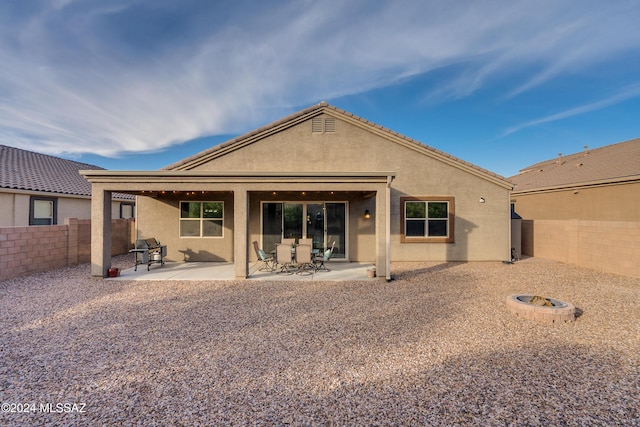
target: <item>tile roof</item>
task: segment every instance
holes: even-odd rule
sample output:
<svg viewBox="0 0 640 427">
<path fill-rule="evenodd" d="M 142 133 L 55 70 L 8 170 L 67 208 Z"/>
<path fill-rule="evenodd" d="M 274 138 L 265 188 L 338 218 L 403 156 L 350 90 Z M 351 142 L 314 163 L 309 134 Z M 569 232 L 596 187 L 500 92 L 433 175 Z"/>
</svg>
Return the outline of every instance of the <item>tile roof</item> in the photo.
<svg viewBox="0 0 640 427">
<path fill-rule="evenodd" d="M 91 185 L 84 177 L 79 174 L 78 170 L 105 170 L 100 167 L 25 150 L 9 146 L 0 145 L 0 188 L 85 196 L 91 196 Z M 114 198 L 125 199 L 134 199 L 133 195 L 113 194 Z"/>
<path fill-rule="evenodd" d="M 509 178 L 516 186 L 514 192 L 535 190 L 558 187 L 568 187 L 598 182 L 611 182 L 632 180 L 640 178 L 640 138 L 594 149 L 589 149 L 585 147 L 584 151 L 568 155 L 560 155 L 556 158 L 537 163 L 521 170 L 519 174 Z"/>
<path fill-rule="evenodd" d="M 448 159 L 454 162 L 467 167 L 479 173 L 493 178 L 503 182 L 508 185 L 508 181 L 500 175 L 451 155 L 406 136 L 331 105 L 324 101 L 312 106 L 311 106 L 264 126 L 217 145 L 187 158 L 162 168 L 162 170 L 181 170 L 188 169 L 200 160 L 216 153 L 217 151 L 238 145 L 245 141 L 276 128 L 289 122 L 293 122 L 302 117 L 316 115 L 322 112 L 333 112 L 371 127 L 378 131 L 389 135 L 389 137 L 398 138 L 404 141 L 426 150 L 442 158 Z"/>
</svg>

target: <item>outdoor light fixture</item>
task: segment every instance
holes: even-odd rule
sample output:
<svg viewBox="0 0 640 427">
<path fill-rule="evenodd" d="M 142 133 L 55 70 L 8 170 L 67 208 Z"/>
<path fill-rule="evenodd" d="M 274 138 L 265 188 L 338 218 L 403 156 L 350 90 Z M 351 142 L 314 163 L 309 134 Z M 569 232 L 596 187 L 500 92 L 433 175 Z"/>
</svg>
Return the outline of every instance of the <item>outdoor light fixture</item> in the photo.
<svg viewBox="0 0 640 427">
<path fill-rule="evenodd" d="M 480 197 L 479 202 L 480 203 L 485 203 L 485 199 L 482 197 Z"/>
<path fill-rule="evenodd" d="M 371 217 L 370 211 L 367 209 L 366 211 L 365 209 L 364 218 L 366 219 L 370 219 Z"/>
</svg>

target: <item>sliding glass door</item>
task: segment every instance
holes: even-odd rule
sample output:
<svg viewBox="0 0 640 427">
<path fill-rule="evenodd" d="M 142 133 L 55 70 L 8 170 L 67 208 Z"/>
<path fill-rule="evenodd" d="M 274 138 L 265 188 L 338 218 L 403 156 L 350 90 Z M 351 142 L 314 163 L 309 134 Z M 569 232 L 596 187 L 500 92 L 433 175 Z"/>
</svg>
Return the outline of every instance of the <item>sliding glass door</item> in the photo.
<svg viewBox="0 0 640 427">
<path fill-rule="evenodd" d="M 281 241 L 282 235 L 282 225 L 283 217 L 282 213 L 283 203 L 263 203 L 262 208 L 262 248 L 268 253 L 275 249 L 275 245 Z"/>
<path fill-rule="evenodd" d="M 267 251 L 274 250 L 276 243 L 280 242 L 282 238 L 293 238 L 297 240 L 302 237 L 313 239 L 313 245 L 314 249 L 324 250 L 330 247 L 335 240 L 336 244 L 332 257 L 346 259 L 347 213 L 346 202 L 263 202 L 262 207 L 262 240 L 263 248 Z"/>
<path fill-rule="evenodd" d="M 316 249 L 322 250 L 326 247 L 325 242 L 325 236 L 324 232 L 325 228 L 325 223 L 324 204 L 320 203 L 308 203 L 306 206 L 307 210 L 306 217 L 306 228 L 305 237 L 308 238 L 313 239 L 313 248 Z"/>
<path fill-rule="evenodd" d="M 325 247 L 331 247 L 334 241 L 336 243 L 334 248 L 333 257 L 338 258 L 346 258 L 346 203 L 326 203 L 325 206 L 326 217 L 325 222 Z"/>
</svg>

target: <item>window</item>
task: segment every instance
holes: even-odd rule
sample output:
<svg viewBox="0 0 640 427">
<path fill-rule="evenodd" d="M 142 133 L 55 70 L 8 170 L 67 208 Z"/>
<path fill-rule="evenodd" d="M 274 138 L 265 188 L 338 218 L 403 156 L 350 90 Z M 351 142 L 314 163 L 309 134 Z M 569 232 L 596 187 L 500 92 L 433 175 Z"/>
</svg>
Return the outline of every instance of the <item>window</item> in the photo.
<svg viewBox="0 0 640 427">
<path fill-rule="evenodd" d="M 120 205 L 120 218 L 126 219 L 133 218 L 134 218 L 134 204 L 132 203 L 121 202 Z"/>
<path fill-rule="evenodd" d="M 454 198 L 450 197 L 401 197 L 401 228 L 402 232 L 401 237 L 401 243 L 417 242 L 450 243 L 454 242 Z"/>
<path fill-rule="evenodd" d="M 34 197 L 36 196 L 30 198 L 30 212 L 29 225 L 53 225 L 57 224 L 57 199 L 53 198 Z"/>
<path fill-rule="evenodd" d="M 180 237 L 223 237 L 224 207 L 223 202 L 199 201 L 180 202 Z"/>
</svg>

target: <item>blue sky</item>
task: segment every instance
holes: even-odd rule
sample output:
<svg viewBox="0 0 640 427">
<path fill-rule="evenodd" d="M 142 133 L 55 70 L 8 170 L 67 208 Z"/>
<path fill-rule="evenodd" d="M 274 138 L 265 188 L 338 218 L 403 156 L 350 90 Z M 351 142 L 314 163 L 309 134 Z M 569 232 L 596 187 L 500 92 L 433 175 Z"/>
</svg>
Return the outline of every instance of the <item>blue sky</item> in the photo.
<svg viewBox="0 0 640 427">
<path fill-rule="evenodd" d="M 640 137 L 640 1 L 545 0 L 528 2 L 484 1 L 456 1 L 298 0 L 294 1 L 200 0 L 27 0 L 0 2 L 0 143 L 120 170 L 155 170 L 323 100 L 331 104 L 506 177 L 531 164 L 557 156 Z"/>
</svg>

